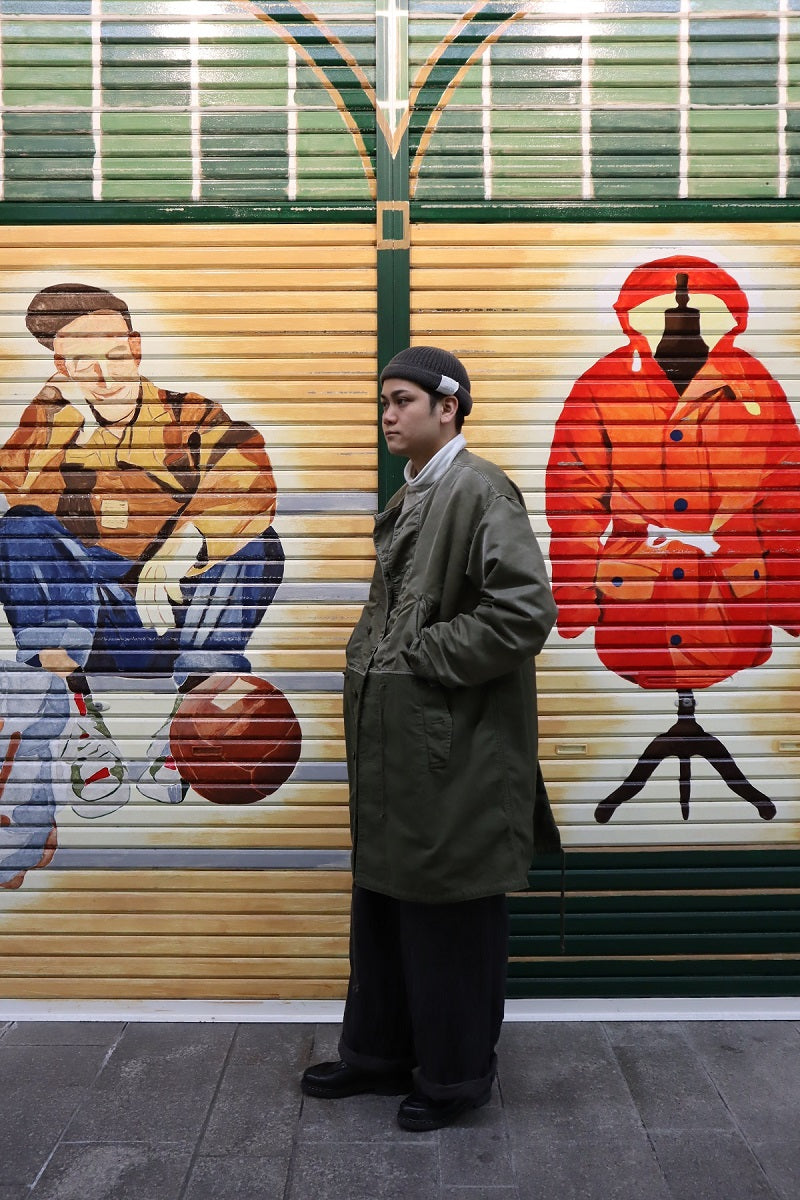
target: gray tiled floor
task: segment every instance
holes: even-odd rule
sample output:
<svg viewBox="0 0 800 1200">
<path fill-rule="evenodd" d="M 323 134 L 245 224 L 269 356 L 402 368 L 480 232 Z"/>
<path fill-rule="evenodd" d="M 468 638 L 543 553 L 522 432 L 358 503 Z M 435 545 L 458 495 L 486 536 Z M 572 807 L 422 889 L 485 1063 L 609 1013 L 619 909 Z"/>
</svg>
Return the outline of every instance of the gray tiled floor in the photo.
<svg viewBox="0 0 800 1200">
<path fill-rule="evenodd" d="M 348 1200 L 800 1200 L 800 1025 L 792 1022 L 704 1022 L 695 1024 L 645 1023 L 506 1024 L 501 1042 L 499 1079 L 490 1104 L 440 1133 L 410 1135 L 395 1126 L 397 1098 L 372 1096 L 327 1103 L 303 1098 L 296 1083 L 305 1064 L 334 1055 L 337 1032 L 333 1026 L 288 1025 L 0 1023 L 0 1200 Z"/>
</svg>

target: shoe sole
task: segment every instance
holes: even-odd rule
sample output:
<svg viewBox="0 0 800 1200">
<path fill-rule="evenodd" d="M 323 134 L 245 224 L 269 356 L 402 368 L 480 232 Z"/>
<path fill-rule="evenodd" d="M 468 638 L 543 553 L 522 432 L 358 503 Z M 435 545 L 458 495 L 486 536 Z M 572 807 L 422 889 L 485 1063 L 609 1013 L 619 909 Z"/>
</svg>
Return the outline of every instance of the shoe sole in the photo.
<svg viewBox="0 0 800 1200">
<path fill-rule="evenodd" d="M 459 1119 L 465 1113 L 482 1107 L 489 1103 L 491 1096 L 491 1088 L 484 1095 L 473 1101 L 465 1100 L 461 1106 L 450 1112 L 444 1119 L 428 1118 L 413 1119 L 405 1117 L 398 1113 L 397 1122 L 401 1129 L 412 1132 L 422 1132 L 433 1131 L 446 1127 Z"/>
</svg>

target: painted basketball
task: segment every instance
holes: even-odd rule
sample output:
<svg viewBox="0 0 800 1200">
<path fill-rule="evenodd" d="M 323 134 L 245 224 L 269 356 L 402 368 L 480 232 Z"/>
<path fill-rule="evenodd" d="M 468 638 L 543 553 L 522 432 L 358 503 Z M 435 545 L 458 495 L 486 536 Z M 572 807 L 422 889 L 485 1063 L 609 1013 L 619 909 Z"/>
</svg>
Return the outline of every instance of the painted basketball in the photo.
<svg viewBox="0 0 800 1200">
<path fill-rule="evenodd" d="M 302 739 L 301 728 L 290 703 L 281 691 L 265 680 L 249 675 L 219 675 L 210 677 L 186 694 L 172 720 L 170 738 L 171 750 L 181 777 L 206 799 L 219 804 L 252 804 L 274 793 L 290 776 L 299 758 Z"/>
</svg>

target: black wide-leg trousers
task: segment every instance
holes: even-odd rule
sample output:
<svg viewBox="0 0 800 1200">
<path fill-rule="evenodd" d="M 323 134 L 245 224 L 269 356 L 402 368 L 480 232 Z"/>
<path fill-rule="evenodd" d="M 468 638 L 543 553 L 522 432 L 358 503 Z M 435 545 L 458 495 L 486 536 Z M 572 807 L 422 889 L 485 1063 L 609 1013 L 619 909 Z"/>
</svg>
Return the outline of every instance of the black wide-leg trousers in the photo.
<svg viewBox="0 0 800 1200">
<path fill-rule="evenodd" d="M 489 1089 L 496 1070 L 495 1048 L 503 1020 L 508 947 L 508 905 L 504 894 L 455 903 L 431 904 L 401 901 L 357 886 L 353 888 L 350 949 L 351 972 L 339 1051 L 343 1062 L 368 1072 L 391 1073 L 414 1068 L 414 1087 L 432 1100 L 477 1099 Z"/>
</svg>

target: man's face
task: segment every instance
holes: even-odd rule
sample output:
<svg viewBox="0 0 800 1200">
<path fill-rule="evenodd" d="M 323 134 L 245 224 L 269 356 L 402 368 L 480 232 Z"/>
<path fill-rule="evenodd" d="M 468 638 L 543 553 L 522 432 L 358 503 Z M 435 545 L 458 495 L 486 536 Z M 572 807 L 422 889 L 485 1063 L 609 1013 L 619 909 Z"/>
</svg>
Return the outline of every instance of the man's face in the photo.
<svg viewBox="0 0 800 1200">
<path fill-rule="evenodd" d="M 443 398 L 435 403 L 432 410 L 429 395 L 421 386 L 409 381 L 386 378 L 381 391 L 382 428 L 390 453 L 408 457 L 417 471 L 454 435 L 453 415 L 458 407 L 454 397 Z"/>
<path fill-rule="evenodd" d="M 85 398 L 100 419 L 111 424 L 128 420 L 135 414 L 140 388 L 139 366 L 141 358 L 140 335 L 130 332 L 121 313 L 110 311 L 98 311 L 81 316 L 62 328 L 54 342 L 55 364 L 59 372 L 78 384 Z"/>
</svg>

